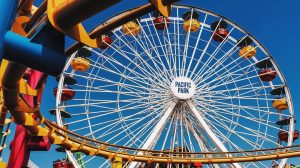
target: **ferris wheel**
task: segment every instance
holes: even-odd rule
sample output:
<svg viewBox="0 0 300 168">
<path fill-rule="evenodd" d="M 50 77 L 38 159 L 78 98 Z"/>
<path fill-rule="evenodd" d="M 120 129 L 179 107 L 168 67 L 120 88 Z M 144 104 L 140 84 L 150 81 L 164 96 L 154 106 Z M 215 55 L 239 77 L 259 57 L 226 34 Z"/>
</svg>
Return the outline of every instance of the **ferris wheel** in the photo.
<svg viewBox="0 0 300 168">
<path fill-rule="evenodd" d="M 294 130 L 294 118 L 292 100 L 285 79 L 274 60 L 268 52 L 255 38 L 242 28 L 224 17 L 203 9 L 180 5 L 172 5 L 172 15 L 167 18 L 161 16 L 156 12 L 150 13 L 127 23 L 102 36 L 100 48 L 83 47 L 73 54 L 69 59 L 61 76 L 57 78 L 58 87 L 53 90 L 56 97 L 56 109 L 50 112 L 55 115 L 58 125 L 82 136 L 108 143 L 123 146 L 148 150 L 169 151 L 183 152 L 182 157 L 197 157 L 191 153 L 200 152 L 233 152 L 290 146 L 298 137 L 299 133 Z M 73 154 L 69 153 L 69 158 L 76 161 L 80 167 L 111 167 L 109 161 L 93 156 Z M 285 166 L 287 159 L 268 161 L 225 164 L 211 164 L 206 167 L 260 167 Z M 167 165 L 127 162 L 124 167 L 143 167 L 158 166 L 162 167 Z M 233 156 L 250 155 L 246 152 L 231 154 Z M 182 165 L 170 165 L 169 167 Z"/>
</svg>

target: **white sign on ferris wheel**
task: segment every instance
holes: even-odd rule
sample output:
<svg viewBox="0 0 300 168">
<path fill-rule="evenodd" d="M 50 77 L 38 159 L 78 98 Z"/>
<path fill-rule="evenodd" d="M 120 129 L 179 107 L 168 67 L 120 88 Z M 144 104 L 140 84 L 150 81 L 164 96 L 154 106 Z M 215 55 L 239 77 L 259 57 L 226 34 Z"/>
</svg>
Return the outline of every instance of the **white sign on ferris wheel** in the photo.
<svg viewBox="0 0 300 168">
<path fill-rule="evenodd" d="M 196 87 L 194 83 L 191 79 L 186 77 L 181 76 L 174 79 L 171 84 L 171 90 L 172 92 L 177 98 L 182 99 L 188 99 L 192 97 L 195 93 Z"/>
</svg>

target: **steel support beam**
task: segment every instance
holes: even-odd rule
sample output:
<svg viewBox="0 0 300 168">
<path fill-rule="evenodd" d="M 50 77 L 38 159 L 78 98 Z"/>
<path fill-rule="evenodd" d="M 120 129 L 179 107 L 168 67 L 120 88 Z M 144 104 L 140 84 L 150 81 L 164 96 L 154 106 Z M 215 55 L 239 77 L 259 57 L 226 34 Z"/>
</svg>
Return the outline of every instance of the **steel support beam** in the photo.
<svg viewBox="0 0 300 168">
<path fill-rule="evenodd" d="M 208 147 L 206 147 L 205 143 L 203 141 L 203 137 L 200 138 L 200 137 L 196 132 L 194 128 L 190 122 L 188 122 L 186 123 L 188 128 L 190 128 L 190 130 L 192 134 L 197 142 L 200 148 L 203 152 L 212 152 L 210 151 L 209 151 Z M 215 168 L 219 168 L 221 167 L 217 164 L 213 164 L 213 167 Z M 211 155 L 208 156 L 212 157 Z"/>
<path fill-rule="evenodd" d="M 191 111 L 195 116 L 201 126 L 211 140 L 221 152 L 228 152 L 227 148 L 225 146 L 208 125 L 204 119 L 201 115 L 201 114 L 196 107 L 193 102 L 189 99 L 190 100 L 186 100 L 186 102 Z M 236 168 L 241 168 L 241 166 L 237 163 L 233 163 L 233 166 Z"/>
<path fill-rule="evenodd" d="M 151 149 L 157 141 L 161 133 L 167 122 L 171 116 L 178 101 L 179 100 L 176 100 L 171 102 L 168 108 L 164 113 L 162 117 L 161 117 L 159 121 L 154 128 L 149 137 L 146 141 L 141 148 L 142 149 Z M 136 162 L 132 162 L 128 167 L 129 168 L 135 168 L 140 163 Z M 143 154 L 142 152 L 138 152 L 138 154 Z"/>
</svg>

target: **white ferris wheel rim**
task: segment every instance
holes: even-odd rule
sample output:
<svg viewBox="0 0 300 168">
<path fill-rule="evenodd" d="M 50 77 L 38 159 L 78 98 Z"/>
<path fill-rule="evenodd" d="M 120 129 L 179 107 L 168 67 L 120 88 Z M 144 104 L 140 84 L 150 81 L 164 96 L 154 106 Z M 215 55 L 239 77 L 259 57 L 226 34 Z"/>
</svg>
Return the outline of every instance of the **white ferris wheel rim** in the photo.
<svg viewBox="0 0 300 168">
<path fill-rule="evenodd" d="M 289 114 L 286 116 L 293 116 L 293 107 L 291 97 L 285 80 L 284 77 L 272 57 L 269 53 L 256 39 L 243 29 L 239 27 L 239 26 L 227 19 L 222 16 L 212 13 L 212 12 L 197 8 L 179 5 L 174 5 L 171 7 L 176 9 L 174 10 L 177 10 L 177 15 L 178 15 L 178 10 L 185 9 L 192 9 L 200 13 L 210 17 L 211 16 L 224 20 L 232 26 L 232 28 L 238 30 L 243 33 L 251 37 L 256 45 L 256 47 L 266 54 L 265 56 L 271 60 L 275 70 L 277 72 L 281 82 L 280 86 L 284 84 L 286 92 L 286 96 L 288 100 L 289 106 Z M 177 77 L 186 76 L 191 71 L 186 71 L 186 75 L 179 74 L 172 77 L 172 79 L 168 79 L 166 78 L 172 76 L 171 71 L 167 71 L 163 73 L 161 73 L 161 76 L 152 76 L 155 69 L 150 68 L 152 67 L 147 67 L 149 71 L 153 71 L 151 72 L 143 72 L 144 73 L 148 75 L 148 77 L 152 77 L 151 82 L 155 82 L 157 80 L 169 80 L 169 85 L 173 79 Z M 135 37 L 131 37 L 134 39 L 130 42 L 131 41 L 125 41 L 121 38 L 125 38 L 125 35 L 122 36 L 122 32 L 121 32 L 120 28 L 115 29 L 115 30 L 114 34 L 119 41 L 123 43 L 118 49 L 113 49 L 114 51 L 121 50 L 120 48 L 125 46 L 129 46 L 132 42 L 138 42 L 142 49 L 145 45 L 141 44 L 137 41 L 139 40 Z M 61 107 L 60 97 L 61 95 L 63 84 L 62 86 L 63 80 L 63 74 L 59 83 L 57 100 L 56 101 L 57 117 L 57 121 L 60 126 L 62 126 L 63 122 L 59 112 L 59 110 Z M 130 130 L 130 124 L 126 124 L 124 121 L 124 125 L 121 127 L 126 131 L 124 131 L 129 137 L 129 135 L 133 136 L 138 140 L 133 134 L 135 132 Z M 134 70 L 130 71 L 128 74 L 136 73 L 137 77 L 142 71 L 141 68 L 138 63 L 132 63 L 133 61 L 132 60 L 131 65 L 136 65 Z M 98 50 L 99 51 L 92 49 L 93 52 L 102 56 L 102 58 L 108 59 L 110 61 L 117 61 L 113 58 L 109 58 L 109 56 L 105 56 L 104 54 L 107 50 L 102 51 Z M 142 33 L 144 32 L 143 28 L 147 26 L 149 27 L 151 23 L 152 22 L 152 27 L 154 22 L 147 20 L 147 18 L 143 18 L 139 23 L 140 25 L 143 23 L 147 23 L 147 25 L 142 26 Z M 169 18 L 171 19 L 171 23 L 174 23 L 174 29 L 178 27 L 175 27 L 176 23 L 181 25 L 183 21 L 178 21 L 180 17 L 181 16 L 175 16 L 174 18 Z M 88 127 L 92 133 L 88 135 L 93 137 L 92 138 L 96 139 L 98 138 L 94 136 L 92 129 L 93 131 L 93 123 L 92 125 L 89 118 L 88 121 Z M 191 79 L 197 86 L 197 82 L 202 82 L 201 78 L 196 76 L 195 78 L 190 77 L 189 79 Z M 74 73 L 67 72 L 71 62 L 71 59 L 70 59 L 66 65 L 64 74 L 70 74 Z M 203 107 L 203 105 L 210 106 L 211 106 L 215 103 L 216 103 L 213 99 L 212 101 L 208 103 L 213 103 L 211 104 L 203 104 L 195 103 L 195 105 L 199 107 L 199 106 Z M 290 133 L 289 131 L 289 140 L 292 136 L 291 133 L 294 129 L 294 127 L 293 122 L 292 122 L 289 127 Z M 118 106 L 118 110 L 123 108 L 121 104 L 122 99 L 119 97 L 116 99 L 119 100 Z M 123 115 L 119 110 L 118 115 L 119 113 L 119 117 L 122 121 L 127 117 Z M 191 48 L 194 49 L 194 53 L 198 51 L 198 48 L 192 47 L 187 44 L 184 45 L 187 46 L 187 49 Z M 198 99 L 199 102 L 203 101 L 203 97 L 199 96 L 196 92 L 195 97 L 197 96 L 201 97 L 199 98 L 195 98 L 195 102 Z M 85 102 L 89 102 L 90 101 L 89 94 L 85 94 Z M 166 47 L 167 46 L 163 46 L 161 41 L 160 40 L 156 46 L 155 45 L 156 49 L 158 44 L 161 48 Z M 281 166 L 285 164 L 287 159 L 282 159 L 280 163 L 280 167 Z M 206 25 L 204 20 L 204 23 L 201 22 L 201 32 L 205 29 L 203 25 L 208 26 Z M 186 53 L 186 58 L 192 60 L 189 62 L 193 62 L 194 58 L 193 59 L 194 54 L 190 58 Z M 228 39 L 232 40 L 231 43 L 236 42 L 237 39 L 233 39 L 235 38 L 231 37 L 225 40 L 227 41 Z M 151 41 L 150 37 L 154 38 L 155 34 L 154 34 L 149 37 L 142 37 L 145 38 L 149 38 L 145 40 L 147 41 Z M 201 38 L 199 39 L 201 35 L 201 33 L 199 33 L 197 43 L 199 42 L 203 42 Z M 156 107 L 155 104 L 157 100 L 153 97 L 153 102 L 147 102 L 150 103 L 154 103 L 153 106 Z M 207 43 L 208 48 L 211 44 L 210 45 L 210 40 L 213 40 L 211 36 L 210 39 Z M 128 64 L 128 66 L 122 67 L 126 70 L 130 69 Z M 136 68 L 140 68 L 139 72 L 133 72 Z M 249 65 L 250 68 L 256 65 L 252 63 L 252 64 Z M 288 143 L 287 145 L 292 145 L 291 139 Z M 73 162 L 76 162 L 76 160 L 72 154 Z M 204 93 L 203 88 L 200 88 L 200 92 L 201 90 L 203 94 Z M 97 63 L 92 60 L 90 61 L 96 65 Z M 89 114 L 85 113 L 88 119 L 89 117 L 90 119 Z M 125 83 L 126 79 L 122 79 L 119 81 L 123 80 L 123 83 Z M 207 54 L 208 53 L 202 51 L 203 55 Z M 84 76 L 81 74 L 76 77 L 82 77 Z M 242 126 L 235 122 L 236 126 Z M 153 64 L 158 67 L 159 65 L 157 64 L 155 65 L 155 60 Z M 270 84 L 273 86 L 271 87 L 278 86 L 280 85 L 276 85 Z M 127 48 L 134 50 L 131 46 Z M 228 56 L 225 54 L 230 54 L 230 52 L 228 52 L 223 55 Z M 191 63 L 187 66 L 190 68 L 192 63 Z M 135 84 L 140 86 L 141 88 L 140 84 L 135 82 Z M 159 34 L 157 30 L 154 30 L 157 31 L 153 33 Z M 189 31 L 187 36 L 191 36 Z M 204 69 L 200 69 L 200 71 L 204 72 Z M 210 110 L 204 108 L 200 110 Z M 260 130 L 255 133 L 260 134 Z M 166 111 L 167 108 L 165 107 L 163 111 Z M 154 113 L 158 113 L 157 111 L 154 110 Z M 151 14 L 149 14 L 149 18 L 151 18 Z M 165 66 L 167 67 L 162 67 L 167 69 L 169 67 Z M 252 87 L 252 89 L 256 89 L 258 88 Z M 144 62 L 149 61 L 147 60 L 143 60 Z M 124 58 L 126 54 L 123 53 Z M 169 54 L 164 53 L 165 56 Z M 191 101 L 189 101 L 189 103 L 194 103 Z M 68 153 L 69 157 L 72 155 Z M 88 89 L 86 89 L 86 92 L 88 92 Z M 155 89 L 153 89 L 153 92 L 155 92 Z M 170 99 L 166 100 L 170 102 Z M 213 126 L 212 122 L 211 124 L 210 122 L 211 126 Z M 143 143 L 146 143 L 144 139 Z M 179 47 L 181 44 L 178 43 Z M 112 47 L 113 48 L 117 46 L 115 43 L 116 46 Z M 75 56 L 74 54 L 71 58 Z M 186 67 L 182 68 L 180 69 L 184 69 Z M 198 91 L 199 93 L 199 89 L 197 87 Z M 163 61 L 160 63 L 163 64 Z M 152 48 L 148 48 L 149 50 Z M 157 52 L 159 51 L 155 51 L 153 52 Z M 144 53 L 140 53 L 138 54 L 142 54 Z M 177 72 L 175 69 L 175 73 Z M 72 74 L 74 75 L 76 76 L 76 74 Z M 136 79 L 132 79 L 130 80 L 134 80 Z M 240 108 L 240 106 L 236 107 Z M 148 124 L 150 123 L 152 122 L 148 122 Z M 218 132 L 222 134 L 220 131 Z M 144 34 L 146 35 L 145 31 Z M 167 34 L 170 35 L 171 33 Z M 176 53 L 179 54 L 180 56 L 180 53 Z M 265 86 L 264 84 L 261 85 Z M 129 85 L 132 87 L 134 86 Z M 176 97 L 179 98 L 180 100 L 180 97 Z M 267 96 L 266 99 L 268 100 Z M 221 110 L 220 108 L 217 109 Z M 88 75 L 91 76 L 91 74 Z M 159 87 L 159 85 L 156 86 Z M 226 89 L 229 90 L 229 88 Z M 155 41 L 154 39 L 153 42 Z M 176 43 L 175 46 L 176 48 Z M 126 50 L 122 51 L 123 52 Z M 122 85 L 121 88 L 123 87 Z M 165 106 L 167 105 L 162 105 Z M 171 128 L 171 123 L 170 126 Z"/>
</svg>

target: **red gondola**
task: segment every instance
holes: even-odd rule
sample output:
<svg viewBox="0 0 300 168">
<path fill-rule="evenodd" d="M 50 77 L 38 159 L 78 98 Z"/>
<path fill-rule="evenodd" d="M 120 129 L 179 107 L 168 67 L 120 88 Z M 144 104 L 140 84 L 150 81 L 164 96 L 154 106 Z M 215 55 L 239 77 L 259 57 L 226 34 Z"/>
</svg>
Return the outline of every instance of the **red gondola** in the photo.
<svg viewBox="0 0 300 168">
<path fill-rule="evenodd" d="M 57 161 L 53 161 L 53 168 L 74 168 L 74 166 L 72 165 L 73 164 L 65 160 L 55 160 Z"/>
<path fill-rule="evenodd" d="M 225 29 L 219 28 L 221 29 L 216 30 L 216 31 L 213 36 L 213 39 L 218 42 L 222 42 L 227 36 L 228 35 L 228 31 Z"/>
<path fill-rule="evenodd" d="M 157 30 L 166 30 L 164 29 L 168 28 L 170 20 L 171 19 L 167 19 L 169 18 L 162 16 L 156 9 L 153 13 L 153 15 L 155 18 L 153 21 L 154 25 Z"/>
<path fill-rule="evenodd" d="M 195 168 L 202 168 L 202 163 L 200 162 L 195 162 L 194 165 Z"/>
<path fill-rule="evenodd" d="M 214 31 L 216 32 L 213 34 L 213 39 L 218 42 L 222 42 L 227 36 L 230 33 L 227 30 L 227 23 L 224 21 L 217 21 L 211 24 L 211 29 Z"/>
<path fill-rule="evenodd" d="M 288 132 L 286 131 L 280 131 L 278 134 L 279 139 L 282 141 L 283 141 L 287 142 L 288 140 Z M 295 129 L 293 137 L 293 141 L 297 140 L 299 137 L 299 132 L 300 131 L 296 130 Z"/>
<path fill-rule="evenodd" d="M 159 17 L 156 17 L 153 21 L 156 29 L 159 30 L 165 30 L 165 28 L 168 28 L 170 20 L 168 18 L 161 16 L 157 16 Z"/>
<path fill-rule="evenodd" d="M 269 82 L 273 80 L 274 80 L 277 75 L 276 71 L 271 68 L 267 68 L 265 69 L 261 69 L 258 74 L 259 74 L 260 79 L 265 82 Z"/>
<path fill-rule="evenodd" d="M 70 88 L 66 87 L 62 90 L 61 99 L 61 101 L 65 101 L 73 99 L 75 95 L 75 91 Z M 57 94 L 57 87 L 53 89 L 54 96 L 58 95 Z"/>
<path fill-rule="evenodd" d="M 106 34 L 101 36 L 100 41 L 100 43 L 99 48 L 102 49 L 106 49 L 113 43 L 113 39 L 111 37 L 112 33 L 110 32 Z"/>
</svg>

